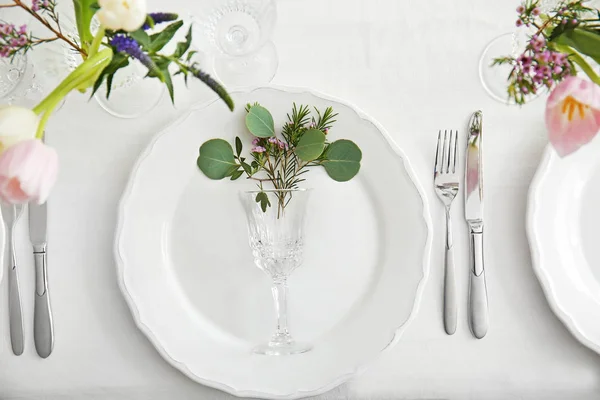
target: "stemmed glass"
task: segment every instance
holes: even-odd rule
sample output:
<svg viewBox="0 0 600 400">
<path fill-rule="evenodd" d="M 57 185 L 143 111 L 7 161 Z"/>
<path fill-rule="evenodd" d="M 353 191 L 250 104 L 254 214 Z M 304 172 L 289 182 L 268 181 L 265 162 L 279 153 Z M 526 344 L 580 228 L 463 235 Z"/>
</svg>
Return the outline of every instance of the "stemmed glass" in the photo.
<svg viewBox="0 0 600 400">
<path fill-rule="evenodd" d="M 485 90 L 493 99 L 506 104 L 514 104 L 514 100 L 508 98 L 506 89 L 507 83 L 507 78 L 513 66 L 509 64 L 492 66 L 494 59 L 504 56 L 510 55 L 515 58 L 524 51 L 527 44 L 527 29 L 521 28 L 512 32 L 503 34 L 490 41 L 486 46 L 480 58 L 479 65 L 479 74 L 481 82 Z M 542 0 L 539 5 L 541 12 L 545 13 L 551 10 L 559 4 L 561 0 Z M 527 96 L 531 100 L 538 96 L 540 92 L 536 94 L 531 94 Z"/>
<path fill-rule="evenodd" d="M 214 56 L 214 68 L 218 79 L 228 87 L 241 86 L 258 85 L 270 82 L 275 75 L 278 65 L 278 56 L 274 44 L 270 41 L 276 22 L 276 5 L 275 0 L 203 0 L 201 14 L 195 18 L 199 23 L 196 28 L 208 41 L 211 45 L 210 53 Z"/>
<path fill-rule="evenodd" d="M 305 218 L 310 191 L 305 189 L 246 191 L 239 194 L 246 214 L 249 240 L 250 245 L 256 266 L 265 272 L 272 280 L 272 291 L 277 319 L 276 328 L 269 342 L 255 348 L 254 352 L 258 354 L 271 355 L 289 355 L 307 352 L 311 349 L 310 345 L 299 343 L 294 340 L 289 330 L 287 306 L 287 281 L 292 272 L 301 265 L 303 258 Z M 270 206 L 263 210 L 261 202 L 257 202 L 262 192 L 267 197 Z"/>
</svg>

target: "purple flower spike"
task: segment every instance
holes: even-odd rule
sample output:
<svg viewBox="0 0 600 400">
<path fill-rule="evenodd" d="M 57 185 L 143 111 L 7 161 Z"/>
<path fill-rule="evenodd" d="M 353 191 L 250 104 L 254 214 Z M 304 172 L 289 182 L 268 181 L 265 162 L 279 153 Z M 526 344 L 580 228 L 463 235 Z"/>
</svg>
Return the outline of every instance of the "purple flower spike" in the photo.
<svg viewBox="0 0 600 400">
<path fill-rule="evenodd" d="M 151 71 L 156 71 L 156 66 L 149 56 L 145 53 L 144 53 L 139 44 L 136 40 L 130 37 L 120 34 L 113 36 L 110 42 L 111 46 L 115 47 L 117 52 L 125 53 L 134 58 L 138 60 Z"/>
<path fill-rule="evenodd" d="M 153 20 L 153 21 L 155 25 L 166 22 L 174 21 L 178 19 L 178 14 L 172 13 L 162 13 L 158 12 L 160 13 L 151 13 L 147 15 Z M 146 23 L 141 27 L 145 30 L 149 29 L 150 25 Z"/>
</svg>

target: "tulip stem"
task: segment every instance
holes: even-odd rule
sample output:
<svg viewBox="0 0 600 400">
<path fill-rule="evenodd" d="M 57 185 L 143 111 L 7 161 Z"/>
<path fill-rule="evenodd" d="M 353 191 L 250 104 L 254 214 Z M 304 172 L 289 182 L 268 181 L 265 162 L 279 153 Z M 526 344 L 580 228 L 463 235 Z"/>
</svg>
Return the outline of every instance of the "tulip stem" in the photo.
<svg viewBox="0 0 600 400">
<path fill-rule="evenodd" d="M 106 28 L 102 25 L 100 25 L 100 27 L 98 31 L 94 37 L 93 41 L 89 49 L 89 55 L 90 57 L 96 54 L 98 51 L 100 47 L 102 41 L 105 36 L 105 34 Z"/>
<path fill-rule="evenodd" d="M 54 90 L 32 110 L 37 114 L 44 114 L 41 119 L 37 129 L 36 137 L 42 138 L 46 123 L 55 108 L 69 92 L 77 88 L 93 85 L 94 81 L 97 77 L 111 62 L 113 53 L 111 48 L 106 48 L 90 57 L 69 74 Z"/>
</svg>

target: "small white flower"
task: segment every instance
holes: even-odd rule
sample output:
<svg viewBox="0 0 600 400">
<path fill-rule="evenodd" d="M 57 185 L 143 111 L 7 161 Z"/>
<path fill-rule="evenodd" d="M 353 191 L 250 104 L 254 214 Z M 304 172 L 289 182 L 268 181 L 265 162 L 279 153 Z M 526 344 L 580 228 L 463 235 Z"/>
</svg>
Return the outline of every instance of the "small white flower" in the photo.
<svg viewBox="0 0 600 400">
<path fill-rule="evenodd" d="M 39 121 L 38 117 L 31 109 L 15 106 L 5 106 L 0 106 L 0 153 L 15 144 L 22 141 L 32 139 L 35 137 Z"/>
<path fill-rule="evenodd" d="M 96 14 L 101 24 L 107 28 L 113 30 L 122 30 L 132 32 L 140 28 L 144 23 L 146 19 L 146 0 L 99 0 L 98 2 L 100 9 Z"/>
</svg>

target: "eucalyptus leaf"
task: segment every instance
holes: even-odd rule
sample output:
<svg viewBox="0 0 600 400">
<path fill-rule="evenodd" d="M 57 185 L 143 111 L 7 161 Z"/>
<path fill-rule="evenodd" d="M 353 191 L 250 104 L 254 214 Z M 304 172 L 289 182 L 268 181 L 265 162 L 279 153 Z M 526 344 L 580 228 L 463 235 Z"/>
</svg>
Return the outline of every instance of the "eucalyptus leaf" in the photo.
<svg viewBox="0 0 600 400">
<path fill-rule="evenodd" d="M 249 131 L 255 136 L 259 137 L 266 138 L 274 136 L 274 123 L 273 118 L 271 114 L 267 109 L 259 105 L 255 105 L 250 107 L 246 116 L 246 125 Z"/>
<path fill-rule="evenodd" d="M 571 47 L 584 55 L 588 56 L 598 63 L 600 63 L 600 34 L 576 28 L 577 29 L 567 30 L 560 34 L 554 41 L 559 44 L 566 45 Z"/>
<path fill-rule="evenodd" d="M 159 51 L 173 38 L 176 33 L 183 25 L 183 21 L 178 21 L 171 24 L 164 28 L 161 32 L 154 34 L 150 36 L 150 44 L 147 49 L 151 52 L 155 52 Z"/>
<path fill-rule="evenodd" d="M 240 138 L 236 136 L 235 140 L 236 152 L 238 157 L 240 157 L 242 150 L 242 143 Z M 243 162 L 243 159 L 242 160 Z"/>
<path fill-rule="evenodd" d="M 317 129 L 309 129 L 304 132 L 295 148 L 296 155 L 303 161 L 312 161 L 318 158 L 322 154 L 325 147 L 325 134 L 321 131 Z"/>
<path fill-rule="evenodd" d="M 237 168 L 237 164 L 235 163 L 233 150 L 230 144 L 226 141 L 222 139 L 211 139 L 204 143 L 199 150 L 199 156 L 197 160 L 197 164 L 200 170 L 209 178 L 215 180 L 219 180 L 233 174 L 232 168 Z"/>
<path fill-rule="evenodd" d="M 353 142 L 349 140 L 342 139 L 334 142 L 329 145 L 325 154 L 325 158 L 322 163 L 328 175 L 334 180 L 340 182 L 350 181 L 360 170 L 360 162 L 362 158 L 362 153 L 359 147 Z"/>
</svg>

